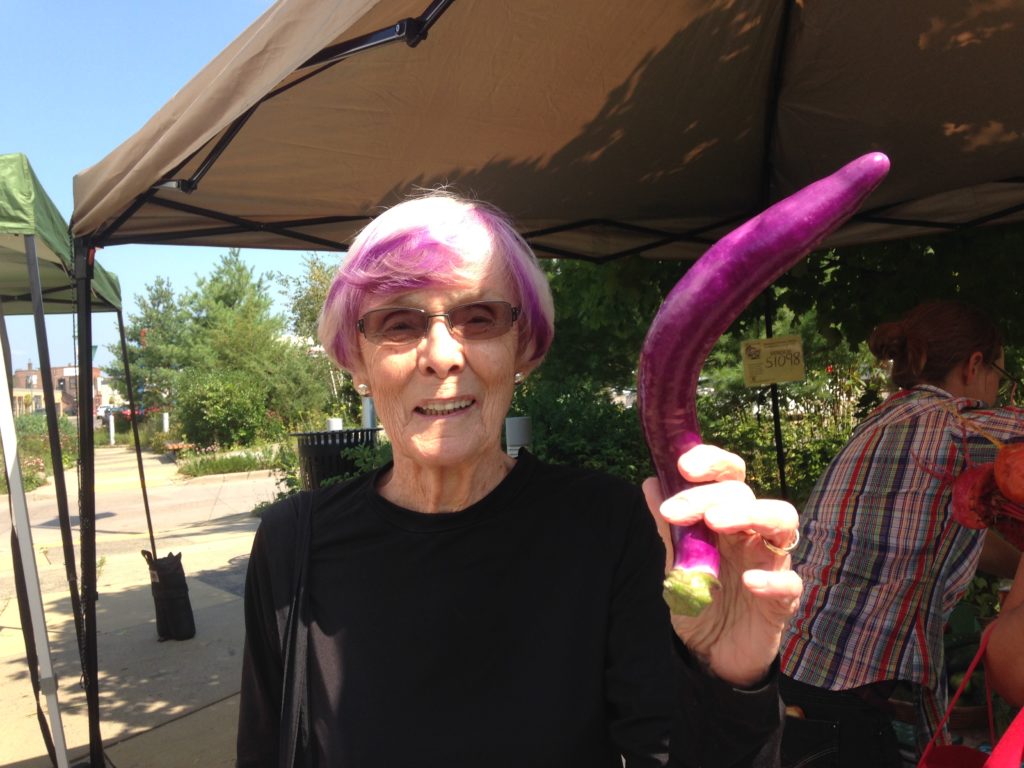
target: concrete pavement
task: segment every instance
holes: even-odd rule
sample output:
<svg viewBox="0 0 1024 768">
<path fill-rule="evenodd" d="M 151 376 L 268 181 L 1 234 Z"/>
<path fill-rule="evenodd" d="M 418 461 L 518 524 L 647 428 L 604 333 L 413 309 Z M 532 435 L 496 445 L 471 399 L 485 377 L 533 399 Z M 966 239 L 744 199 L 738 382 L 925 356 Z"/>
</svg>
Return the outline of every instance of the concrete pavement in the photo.
<svg viewBox="0 0 1024 768">
<path fill-rule="evenodd" d="M 136 766 L 233 766 L 238 685 L 243 639 L 241 594 L 252 536 L 259 520 L 250 513 L 259 503 L 274 500 L 278 486 L 268 471 L 190 479 L 178 475 L 174 463 L 147 453 L 143 461 L 158 554 L 181 551 L 197 632 L 193 640 L 158 642 L 148 569 L 139 551 L 150 548 L 135 454 L 122 446 L 97 448 L 96 467 L 97 626 L 99 665 L 100 725 L 109 765 L 124 768 Z M 50 484 L 27 495 L 32 534 L 64 730 L 72 765 L 81 764 L 88 752 L 88 720 L 62 550 L 54 488 Z M 49 765 L 37 720 L 14 590 L 8 516 L 0 520 L 0 689 L 0 765 L 33 768 Z M 67 479 L 77 553 L 77 479 L 72 472 Z"/>
</svg>

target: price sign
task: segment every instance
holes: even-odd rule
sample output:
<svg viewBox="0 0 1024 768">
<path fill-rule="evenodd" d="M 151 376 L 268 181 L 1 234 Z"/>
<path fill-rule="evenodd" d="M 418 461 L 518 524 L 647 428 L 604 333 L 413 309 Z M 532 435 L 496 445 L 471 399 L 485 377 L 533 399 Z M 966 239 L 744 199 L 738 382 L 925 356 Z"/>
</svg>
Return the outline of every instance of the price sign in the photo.
<svg viewBox="0 0 1024 768">
<path fill-rule="evenodd" d="M 745 384 L 750 387 L 801 380 L 805 377 L 804 357 L 801 337 L 797 335 L 747 340 L 741 342 L 741 354 Z"/>
</svg>

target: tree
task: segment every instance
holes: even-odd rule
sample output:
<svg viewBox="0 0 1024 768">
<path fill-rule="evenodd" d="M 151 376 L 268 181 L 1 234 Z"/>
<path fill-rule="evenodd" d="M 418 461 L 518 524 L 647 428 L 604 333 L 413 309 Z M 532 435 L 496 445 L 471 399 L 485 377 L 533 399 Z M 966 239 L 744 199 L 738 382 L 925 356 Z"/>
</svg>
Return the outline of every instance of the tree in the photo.
<svg viewBox="0 0 1024 768">
<path fill-rule="evenodd" d="M 688 263 L 662 262 L 631 258 L 600 265 L 576 261 L 553 260 L 542 262 L 550 281 L 556 309 L 556 330 L 554 343 L 547 359 L 539 372 L 541 377 L 566 383 L 570 381 L 588 381 L 600 388 L 620 389 L 634 387 L 637 356 L 647 329 L 664 296 L 684 272 Z"/>
<path fill-rule="evenodd" d="M 139 313 L 127 316 L 125 326 L 126 344 L 133 383 L 141 394 L 141 403 L 147 407 L 162 407 L 168 404 L 181 372 L 191 363 L 189 351 L 192 345 L 193 329 L 188 311 L 165 278 L 158 276 L 153 284 L 146 286 L 146 294 L 136 297 Z M 107 373 L 113 387 L 124 396 L 128 395 L 120 344 L 108 346 L 114 361 L 107 366 Z"/>
<path fill-rule="evenodd" d="M 277 430 L 294 427 L 313 414 L 322 413 L 331 392 L 307 346 L 285 336 L 286 320 L 273 312 L 267 275 L 258 276 L 243 262 L 237 248 L 222 256 L 209 275 L 197 280 L 196 288 L 177 298 L 166 280 L 160 277 L 139 300 L 140 312 L 130 317 L 127 330 L 132 379 L 138 382 L 147 405 L 176 404 L 186 373 L 208 375 L 220 383 L 237 376 L 258 384 L 258 407 L 266 422 L 278 423 Z M 210 384 L 204 388 L 205 402 L 225 391 L 224 387 Z M 113 373 L 124 391 L 123 372 L 118 365 Z M 224 442 L 223 433 L 218 433 L 218 442 Z"/>
<path fill-rule="evenodd" d="M 276 278 L 283 294 L 288 300 L 288 318 L 291 329 L 297 338 L 307 343 L 311 353 L 311 363 L 319 379 L 330 384 L 329 409 L 333 415 L 341 416 L 347 424 L 359 423 L 361 403 L 349 377 L 343 375 L 319 349 L 317 328 L 321 310 L 326 300 L 329 288 L 337 269 L 337 264 L 314 253 L 303 256 L 304 273 L 298 277 L 277 273 Z"/>
<path fill-rule="evenodd" d="M 967 229 L 944 235 L 820 251 L 813 254 L 782 279 L 780 299 L 799 314 L 816 308 L 819 332 L 831 342 L 844 338 L 855 344 L 867 338 L 872 328 L 882 321 L 894 319 L 921 300 L 953 297 L 981 307 L 997 321 L 1014 347 L 1019 346 L 1024 335 L 1024 284 L 1012 277 L 1019 272 L 1020 253 L 1024 253 L 1024 226 L 1020 225 Z"/>
<path fill-rule="evenodd" d="M 600 469 L 636 482 L 652 473 L 652 468 L 635 410 L 629 403 L 629 393 L 634 390 L 637 358 L 646 330 L 665 293 L 686 268 L 677 262 L 657 262 L 638 259 L 626 259 L 601 266 L 577 261 L 550 261 L 543 264 L 549 277 L 556 308 L 556 331 L 553 346 L 543 365 L 517 391 L 513 404 L 513 412 L 533 417 L 534 450 L 540 459 Z"/>
<path fill-rule="evenodd" d="M 315 253 L 308 253 L 303 256 L 304 273 L 299 277 L 278 273 L 275 276 L 281 287 L 281 292 L 288 300 L 290 325 L 292 330 L 297 336 L 308 339 L 312 342 L 317 339 L 317 327 L 321 310 L 325 302 L 330 285 L 337 269 L 337 264 Z"/>
</svg>

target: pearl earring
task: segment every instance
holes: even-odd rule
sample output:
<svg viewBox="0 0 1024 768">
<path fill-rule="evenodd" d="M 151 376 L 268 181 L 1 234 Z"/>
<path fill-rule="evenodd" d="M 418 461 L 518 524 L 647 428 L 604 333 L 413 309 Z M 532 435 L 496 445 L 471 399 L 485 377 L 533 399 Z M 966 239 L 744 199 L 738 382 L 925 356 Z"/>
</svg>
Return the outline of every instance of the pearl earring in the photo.
<svg viewBox="0 0 1024 768">
<path fill-rule="evenodd" d="M 522 384 L 526 377 L 522 372 L 515 372 L 513 379 L 515 385 L 519 385 Z"/>
<path fill-rule="evenodd" d="M 360 396 L 365 397 L 369 396 L 370 392 L 369 386 L 365 383 L 361 383 L 356 385 L 356 390 Z"/>
</svg>

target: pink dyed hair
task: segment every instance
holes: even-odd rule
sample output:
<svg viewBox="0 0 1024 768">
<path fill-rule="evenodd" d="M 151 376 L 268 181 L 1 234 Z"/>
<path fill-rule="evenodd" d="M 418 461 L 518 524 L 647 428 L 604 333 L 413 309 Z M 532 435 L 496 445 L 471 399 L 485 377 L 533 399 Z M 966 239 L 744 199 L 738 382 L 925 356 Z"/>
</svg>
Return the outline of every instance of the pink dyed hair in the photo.
<svg viewBox="0 0 1024 768">
<path fill-rule="evenodd" d="M 377 217 L 357 235 L 333 280 L 320 315 L 318 335 L 325 352 L 336 365 L 349 371 L 360 358 L 357 323 L 367 298 L 389 296 L 463 281 L 478 273 L 480 267 L 500 270 L 515 294 L 511 300 L 522 308 L 516 326 L 519 337 L 519 353 L 524 362 L 540 362 L 548 351 L 553 337 L 554 309 L 549 284 L 530 247 L 512 225 L 507 216 L 492 206 L 438 191 L 397 204 Z"/>
</svg>

